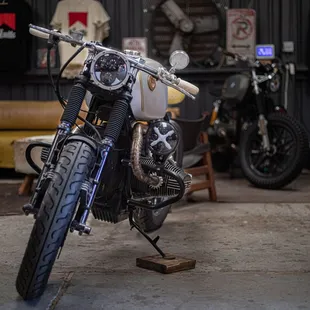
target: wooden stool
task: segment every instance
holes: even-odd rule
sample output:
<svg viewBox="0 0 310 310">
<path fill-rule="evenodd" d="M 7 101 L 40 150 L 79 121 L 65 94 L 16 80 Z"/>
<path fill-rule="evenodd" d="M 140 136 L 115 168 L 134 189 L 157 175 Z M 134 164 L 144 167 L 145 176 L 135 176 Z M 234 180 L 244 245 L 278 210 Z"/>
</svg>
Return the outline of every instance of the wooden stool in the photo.
<svg viewBox="0 0 310 310">
<path fill-rule="evenodd" d="M 192 184 L 187 194 L 189 198 L 193 192 L 198 191 L 205 189 L 208 189 L 210 201 L 214 202 L 217 201 L 217 194 L 216 190 L 214 174 L 213 169 L 211 155 L 210 151 L 208 151 L 203 154 L 202 163 L 204 164 L 201 166 L 185 169 L 186 172 L 192 174 L 193 177 L 204 176 L 206 179 L 200 182 Z M 205 144 L 209 144 L 207 132 L 202 132 L 200 135 L 201 142 Z"/>
<path fill-rule="evenodd" d="M 15 141 L 13 146 L 14 150 L 14 155 L 15 171 L 21 173 L 25 174 L 24 179 L 18 190 L 18 195 L 25 196 L 30 196 L 31 194 L 33 182 L 38 175 L 38 173 L 30 167 L 26 160 L 25 155 L 27 147 L 32 143 L 38 142 L 42 142 L 47 143 L 51 145 L 55 135 L 46 135 L 44 136 L 36 136 L 23 138 Z M 41 159 L 41 152 L 42 148 L 38 147 L 33 149 L 31 154 L 34 161 L 41 169 L 43 165 Z"/>
<path fill-rule="evenodd" d="M 23 182 L 20 186 L 18 190 L 18 195 L 21 196 L 30 196 L 32 192 L 32 186 L 34 181 L 37 176 L 38 175 L 31 174 L 27 174 L 24 178 Z"/>
<path fill-rule="evenodd" d="M 208 122 L 207 115 L 204 113 L 200 119 L 195 119 L 195 120 L 176 118 L 172 120 L 177 123 L 181 130 L 183 149 L 183 166 L 186 172 L 191 174 L 194 177 L 203 177 L 204 179 L 192 184 L 186 196 L 190 198 L 193 193 L 204 189 L 208 189 L 210 201 L 217 201 L 217 197 L 214 174 L 213 169 L 211 155 L 211 151 L 208 136 L 206 130 Z M 196 165 L 201 162 L 202 160 L 202 165 L 197 167 Z"/>
</svg>

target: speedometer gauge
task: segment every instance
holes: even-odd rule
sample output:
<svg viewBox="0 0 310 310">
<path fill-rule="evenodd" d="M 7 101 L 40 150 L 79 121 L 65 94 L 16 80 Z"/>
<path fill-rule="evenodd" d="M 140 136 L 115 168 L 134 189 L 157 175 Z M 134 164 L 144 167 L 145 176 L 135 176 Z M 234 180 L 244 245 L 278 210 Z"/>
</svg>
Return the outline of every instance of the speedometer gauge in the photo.
<svg viewBox="0 0 310 310">
<path fill-rule="evenodd" d="M 128 80 L 129 76 L 129 70 L 130 66 L 128 60 L 120 53 L 114 51 L 112 52 L 102 52 L 95 56 L 92 62 L 91 67 L 91 74 L 94 84 L 103 89 L 108 90 L 115 90 L 120 88 L 124 86 Z"/>
</svg>

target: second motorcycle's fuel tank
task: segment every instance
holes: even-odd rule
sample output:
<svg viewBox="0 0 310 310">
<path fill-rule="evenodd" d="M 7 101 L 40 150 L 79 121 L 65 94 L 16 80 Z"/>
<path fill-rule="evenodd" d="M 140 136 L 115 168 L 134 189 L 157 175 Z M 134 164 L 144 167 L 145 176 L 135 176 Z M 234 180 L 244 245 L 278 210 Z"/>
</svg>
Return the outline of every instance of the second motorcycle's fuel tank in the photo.
<svg viewBox="0 0 310 310">
<path fill-rule="evenodd" d="M 225 100 L 234 100 L 240 102 L 242 101 L 246 94 L 248 90 L 250 83 L 250 77 L 244 74 L 237 74 L 231 76 L 227 78 L 223 86 L 222 93 L 222 98 Z"/>
<path fill-rule="evenodd" d="M 168 87 L 159 81 L 157 81 L 149 75 L 145 73 L 140 71 L 137 76 L 136 82 L 133 89 L 132 93 L 133 97 L 131 104 L 132 111 L 136 120 L 146 121 L 151 120 L 162 118 L 165 116 L 168 105 Z M 146 65 L 150 66 L 156 69 L 160 67 L 161 64 L 151 59 L 145 58 L 146 62 Z"/>
</svg>

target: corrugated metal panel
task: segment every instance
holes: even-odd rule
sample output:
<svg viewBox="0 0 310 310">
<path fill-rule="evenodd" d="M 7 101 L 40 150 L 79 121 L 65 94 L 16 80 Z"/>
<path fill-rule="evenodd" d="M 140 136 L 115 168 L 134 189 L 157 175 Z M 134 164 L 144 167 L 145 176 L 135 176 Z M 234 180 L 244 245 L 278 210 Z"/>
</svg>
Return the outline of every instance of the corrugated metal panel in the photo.
<svg viewBox="0 0 310 310">
<path fill-rule="evenodd" d="M 310 104 L 309 106 L 310 100 L 310 86 L 309 81 L 305 79 L 301 79 L 296 81 L 296 90 L 295 105 L 297 106 L 296 111 L 297 109 L 296 117 L 302 121 L 308 133 L 308 134 L 310 138 Z"/>
<path fill-rule="evenodd" d="M 103 0 L 101 1 L 111 18 L 111 33 L 109 38 L 105 42 L 106 44 L 117 48 L 121 48 L 122 38 L 128 36 L 142 36 L 144 31 L 143 24 L 143 0 Z M 46 70 L 43 70 L 37 78 L 33 76 L 18 77 L 5 82 L 5 79 L 1 79 L 0 86 L 0 100 L 52 100 L 56 99 L 46 74 Z M 27 0 L 33 9 L 33 23 L 42 26 L 48 26 L 51 20 L 57 4 L 59 0 Z M 32 68 L 36 69 L 36 49 L 45 47 L 45 41 L 34 38 L 33 43 L 33 49 Z M 70 87 L 70 81 L 62 87 L 64 94 L 67 94 Z"/>
<path fill-rule="evenodd" d="M 304 64 L 307 56 L 306 48 L 308 37 L 308 29 L 310 1 L 291 0 L 218 0 L 216 1 L 233 8 L 244 7 L 250 6 L 257 11 L 257 43 L 275 43 L 278 53 L 281 52 L 282 40 L 291 40 L 295 42 L 296 54 L 291 59 L 300 64 Z M 111 17 L 111 33 L 110 38 L 105 42 L 109 45 L 119 48 L 121 47 L 122 38 L 128 36 L 144 36 L 145 28 L 149 27 L 148 15 L 143 13 L 143 9 L 153 4 L 158 2 L 158 0 L 101 0 L 104 6 Z M 31 76 L 14 80 L 0 82 L 0 100 L 16 99 L 23 100 L 43 100 L 55 99 L 52 89 L 46 76 L 39 77 Z M 211 103 L 213 98 L 208 91 L 208 84 L 215 77 L 211 74 L 207 74 L 207 77 L 203 80 L 194 75 L 190 76 L 191 80 L 199 85 L 201 89 L 198 102 L 187 101 L 182 106 L 183 115 L 190 118 L 194 118 L 199 116 L 201 112 L 211 108 Z M 304 123 L 309 123 L 310 114 L 308 105 L 309 97 L 305 90 L 309 88 L 306 80 L 299 80 L 299 74 L 297 74 L 297 81 L 296 83 L 297 93 L 291 92 L 291 101 L 294 105 L 295 109 L 294 114 L 298 115 L 302 115 Z M 48 25 L 55 10 L 58 0 L 27 0 L 32 6 L 34 10 L 34 23 L 44 26 Z M 34 46 L 35 50 L 40 47 L 44 47 L 44 41 L 36 40 Z M 68 93 L 70 83 L 65 83 L 62 88 L 65 94 Z M 226 75 L 221 73 L 217 78 L 220 86 Z M 36 56 L 34 52 L 32 63 L 34 68 Z"/>
</svg>

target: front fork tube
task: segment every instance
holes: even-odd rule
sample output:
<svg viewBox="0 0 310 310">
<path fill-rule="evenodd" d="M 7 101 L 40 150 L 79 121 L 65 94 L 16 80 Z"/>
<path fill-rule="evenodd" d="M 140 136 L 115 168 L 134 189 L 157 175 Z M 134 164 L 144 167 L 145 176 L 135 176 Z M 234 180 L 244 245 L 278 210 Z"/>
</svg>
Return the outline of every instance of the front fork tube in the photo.
<svg viewBox="0 0 310 310">
<path fill-rule="evenodd" d="M 263 148 L 268 151 L 270 150 L 270 142 L 268 134 L 267 126 L 268 122 L 265 117 L 264 114 L 260 114 L 259 117 L 258 125 L 259 129 L 259 133 L 262 137 L 263 143 Z"/>
<path fill-rule="evenodd" d="M 218 117 L 218 113 L 220 108 L 221 102 L 221 100 L 216 100 L 213 105 L 214 105 L 214 107 L 212 111 L 210 122 L 209 126 L 213 126 L 215 122 Z"/>
<path fill-rule="evenodd" d="M 98 189 L 98 187 L 100 183 L 100 178 L 103 172 L 109 152 L 113 146 L 113 142 L 109 139 L 105 139 L 102 147 L 101 154 L 101 160 L 100 162 L 98 172 L 97 170 L 95 178 L 92 183 L 93 185 L 91 189 L 91 192 L 87 200 L 87 202 L 84 210 L 82 214 L 80 219 L 76 219 L 76 223 L 81 227 L 77 227 L 77 229 L 81 234 L 84 232 L 88 232 L 84 230 L 86 229 L 87 230 L 86 224 L 90 211 L 92 205 L 96 196 L 96 193 Z"/>
<path fill-rule="evenodd" d="M 265 116 L 264 105 L 264 98 L 263 94 L 259 91 L 258 85 L 256 80 L 254 76 L 254 91 L 256 95 L 256 97 L 258 112 L 259 117 L 258 121 L 259 133 L 262 137 L 263 143 L 263 148 L 268 151 L 270 150 L 270 142 L 268 134 L 268 130 L 267 128 L 268 122 Z"/>
<path fill-rule="evenodd" d="M 34 193 L 31 198 L 29 203 L 23 209 L 28 207 L 27 213 L 37 213 L 36 210 L 38 211 L 41 202 L 41 198 L 43 198 L 46 188 L 42 186 L 49 183 L 45 183 L 48 179 L 52 178 L 52 172 L 53 160 L 55 153 L 55 151 L 58 146 L 59 142 L 65 138 L 69 134 L 71 130 L 71 126 L 65 122 L 62 122 L 58 127 L 51 147 L 49 153 L 48 157 L 42 168 L 41 172 L 39 175 L 36 188 Z"/>
<path fill-rule="evenodd" d="M 91 192 L 90 194 L 86 193 L 87 196 L 89 196 L 86 203 L 82 208 L 81 213 L 77 214 L 74 221 L 72 229 L 78 230 L 79 234 L 86 233 L 90 233 L 90 228 L 86 226 L 86 222 L 88 218 L 90 211 L 92 205 L 96 196 L 97 190 L 100 183 L 100 179 L 108 157 L 110 150 L 114 148 L 114 145 L 118 139 L 122 128 L 125 121 L 130 103 L 132 99 L 131 92 L 125 91 L 120 99 L 115 102 L 114 106 L 110 115 L 108 123 L 104 133 L 104 137 L 101 143 L 100 151 L 101 153 L 101 159 L 98 170 L 97 169 L 96 174 L 94 180 L 90 182 L 92 185 Z"/>
</svg>

